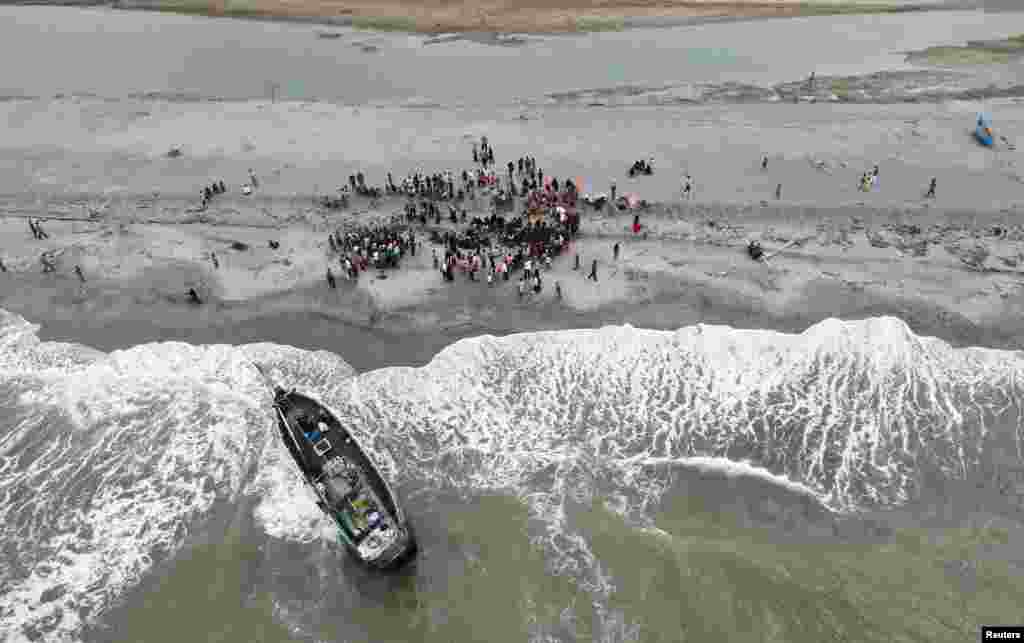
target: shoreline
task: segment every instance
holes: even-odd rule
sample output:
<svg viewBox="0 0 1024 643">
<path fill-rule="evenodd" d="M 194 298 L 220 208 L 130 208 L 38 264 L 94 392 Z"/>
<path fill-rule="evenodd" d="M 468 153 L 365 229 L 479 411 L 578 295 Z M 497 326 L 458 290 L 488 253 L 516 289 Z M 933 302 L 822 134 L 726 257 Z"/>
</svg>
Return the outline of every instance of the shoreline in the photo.
<svg viewBox="0 0 1024 643">
<path fill-rule="evenodd" d="M 383 365 L 424 363 L 442 347 L 461 337 L 622 324 L 666 330 L 701 322 L 796 332 L 828 317 L 898 316 L 917 332 L 960 345 L 1024 348 L 1024 243 L 1016 152 L 979 149 L 964 130 L 974 111 L 923 105 L 871 108 L 784 105 L 603 112 L 581 123 L 573 110 L 549 110 L 530 122 L 484 110 L 453 113 L 264 104 L 219 106 L 149 102 L 40 102 L 3 105 L 14 124 L 0 157 L 11 168 L 0 189 L 0 240 L 0 255 L 9 271 L 0 275 L 0 307 L 43 325 L 41 337 L 78 341 L 102 349 L 170 339 L 201 343 L 246 343 L 260 339 L 337 352 L 361 371 Z M 581 235 L 568 255 L 555 260 L 540 295 L 517 300 L 515 279 L 489 287 L 460 274 L 448 284 L 431 265 L 428 234 L 452 225 L 412 225 L 424 249 L 381 278 L 374 270 L 346 282 L 325 237 L 338 228 L 390 220 L 405 199 L 385 198 L 376 207 L 356 196 L 348 211 L 323 211 L 312 201 L 360 170 L 374 186 L 391 170 L 397 181 L 418 166 L 424 173 L 471 168 L 471 142 L 486 132 L 502 161 L 533 154 L 547 174 L 578 181 L 584 192 L 608 192 L 610 180 L 654 205 L 640 213 L 644 235 L 630 233 L 632 213 L 582 208 Z M 999 131 L 1012 139 L 1024 126 L 1024 108 L 1007 104 L 1000 112 Z M 221 177 L 229 188 L 202 213 L 193 211 L 199 187 Z M 626 160 L 657 152 L 654 175 L 629 180 Z M 879 161 L 883 169 L 879 190 L 858 191 L 856 176 Z M 679 200 L 679 176 L 693 172 L 698 190 L 692 201 Z M 744 252 L 748 240 L 759 240 L 771 257 L 768 263 L 754 262 Z M 585 268 L 598 259 L 600 280 L 596 284 L 571 267 L 576 252 Z M 50 239 L 34 240 L 25 216 L 41 217 Z M 41 274 L 40 253 L 58 252 L 57 274 Z M 253 167 L 261 187 L 248 197 L 237 189 Z M 921 198 L 932 176 L 938 176 L 938 198 Z M 665 129 L 686 133 L 680 142 L 663 145 Z M 465 206 L 472 216 L 486 213 L 486 199 Z M 329 289 L 324 276 L 329 265 L 338 277 L 338 290 Z M 207 303 L 197 308 L 186 303 L 190 287 Z M 562 284 L 564 300 L 555 302 L 554 282 Z M 182 148 L 183 158 L 168 158 L 169 148 Z M 227 112 L 210 127 L 212 109 Z M 616 241 L 623 247 L 618 262 L 611 256 Z M 87 282 L 80 284 L 73 267 L 80 266 Z M 428 126 L 430 135 L 406 136 Z"/>
<path fill-rule="evenodd" d="M 903 319 L 916 333 L 938 337 L 955 346 L 1024 349 L 1024 329 L 1011 283 L 1024 284 L 1024 273 L 994 264 L 973 270 L 942 251 L 953 239 L 932 239 L 931 258 L 922 259 L 891 230 L 902 225 L 895 211 L 878 212 L 874 219 L 857 212 L 866 229 L 856 236 L 828 229 L 813 239 L 788 248 L 783 239 L 800 240 L 799 229 L 779 227 L 787 212 L 780 206 L 775 217 L 763 212 L 767 234 L 753 234 L 778 252 L 766 266 L 747 259 L 735 214 L 709 218 L 646 212 L 643 220 L 651 232 L 645 240 L 627 232 L 630 214 L 585 217 L 573 249 L 586 264 L 599 257 L 601 281 L 592 285 L 571 268 L 571 254 L 558 257 L 546 277 L 546 291 L 519 301 L 514 294 L 515 279 L 491 286 L 457 275 L 455 283 L 445 284 L 429 266 L 430 252 L 424 228 L 412 226 L 423 246 L 414 258 L 407 256 L 397 270 L 365 272 L 356 283 L 340 278 L 336 291 L 324 284 L 323 267 L 338 263 L 325 254 L 325 226 L 293 223 L 284 228 L 248 227 L 202 223 L 182 225 L 123 223 L 116 220 L 45 222 L 45 229 L 67 253 L 57 275 L 41 275 L 31 255 L 7 262 L 0 307 L 41 325 L 40 339 L 76 342 L 107 351 L 158 341 L 240 344 L 267 341 L 335 352 L 361 372 L 385 366 L 425 365 L 442 347 L 466 337 L 623 325 L 669 331 L 699 323 L 797 333 L 826 318 L 854 319 L 891 315 Z M 1024 235 L 1005 213 L 948 215 L 944 220 L 932 211 L 933 226 L 911 235 L 922 239 L 950 228 L 983 244 L 997 243 L 969 231 L 1003 227 L 1014 240 Z M 944 301 L 934 301 L 923 289 L 931 279 L 954 284 Z M 184 300 L 187 284 L 205 284 L 204 305 L 194 308 Z M 28 224 L 20 218 L 3 218 L 0 225 L 9 240 Z M 259 242 L 264 238 L 278 238 L 286 251 L 276 258 Z M 88 282 L 80 285 L 70 268 L 78 260 L 87 266 Z M 842 229 L 839 214 L 827 217 L 816 211 L 802 219 L 828 221 Z M 201 257 L 216 248 L 221 266 L 216 271 Z M 617 240 L 624 248 L 619 262 L 611 261 L 610 248 Z M 554 281 L 562 282 L 566 299 L 557 302 L 552 293 Z M 251 246 L 245 251 L 232 252 L 226 247 L 238 239 Z M 717 220 L 716 228 L 694 234 L 682 230 L 705 226 Z M 383 221 L 390 216 L 380 209 L 374 216 Z M 874 248 L 871 264 L 860 265 Z M 825 252 L 837 242 L 841 251 Z"/>
</svg>

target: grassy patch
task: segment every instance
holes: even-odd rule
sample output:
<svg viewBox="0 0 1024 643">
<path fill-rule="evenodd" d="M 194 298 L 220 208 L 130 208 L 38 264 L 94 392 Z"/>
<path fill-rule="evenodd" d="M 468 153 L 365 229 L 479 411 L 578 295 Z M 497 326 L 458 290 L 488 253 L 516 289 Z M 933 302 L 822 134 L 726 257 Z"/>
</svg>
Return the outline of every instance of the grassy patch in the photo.
<svg viewBox="0 0 1024 643">
<path fill-rule="evenodd" d="M 195 15 L 211 15 L 211 6 L 207 0 L 163 0 L 154 7 L 159 11 Z"/>
<path fill-rule="evenodd" d="M 617 17 L 582 16 L 575 19 L 575 31 L 586 32 L 622 31 L 625 27 L 624 19 Z"/>
<path fill-rule="evenodd" d="M 639 623 L 641 641 L 683 643 L 718 640 L 740 640 L 786 643 L 818 641 L 885 643 L 949 642 L 971 640 L 979 623 L 996 622 L 1024 604 L 1024 580 L 1007 572 L 1005 565 L 974 562 L 970 584 L 951 571 L 964 567 L 963 561 L 978 561 L 977 551 L 986 544 L 1006 542 L 1007 534 L 997 530 L 948 530 L 938 539 L 923 530 L 903 530 L 883 545 L 831 543 L 789 544 L 762 531 L 730 521 L 720 512 L 698 510 L 684 500 L 666 508 L 656 521 L 665 534 L 645 533 L 625 525 L 617 515 L 600 509 L 587 510 L 579 519 L 597 555 L 616 581 L 611 607 L 623 610 L 626 621 Z"/>
<path fill-rule="evenodd" d="M 927 62 L 934 65 L 969 65 L 1006 64 L 1014 57 L 1012 52 L 998 49 L 979 48 L 971 47 L 940 46 L 928 48 L 924 52 L 924 57 Z"/>
<path fill-rule="evenodd" d="M 902 6 L 882 3 L 866 2 L 826 2 L 820 0 L 816 1 L 803 2 L 798 5 L 798 13 L 802 15 L 840 15 L 901 13 L 917 10 L 913 7 Z"/>
<path fill-rule="evenodd" d="M 962 46 L 939 46 L 930 48 L 910 54 L 909 60 L 922 60 L 929 64 L 940 66 L 1006 64 L 1024 57 L 1024 34 L 1018 34 L 999 41 L 988 41 L 970 42 Z"/>
<path fill-rule="evenodd" d="M 841 99 L 848 98 L 850 90 L 850 84 L 848 80 L 843 78 L 838 79 L 834 79 L 831 84 L 831 92 Z"/>
<path fill-rule="evenodd" d="M 154 8 L 160 11 L 190 15 L 242 17 L 264 15 L 264 12 L 259 10 L 248 0 L 229 0 L 224 4 L 212 3 L 208 0 L 161 0 Z"/>
<path fill-rule="evenodd" d="M 358 29 L 384 31 L 400 31 L 413 32 L 417 30 L 417 23 L 414 17 L 403 16 L 354 16 L 352 20 L 352 26 Z"/>
</svg>

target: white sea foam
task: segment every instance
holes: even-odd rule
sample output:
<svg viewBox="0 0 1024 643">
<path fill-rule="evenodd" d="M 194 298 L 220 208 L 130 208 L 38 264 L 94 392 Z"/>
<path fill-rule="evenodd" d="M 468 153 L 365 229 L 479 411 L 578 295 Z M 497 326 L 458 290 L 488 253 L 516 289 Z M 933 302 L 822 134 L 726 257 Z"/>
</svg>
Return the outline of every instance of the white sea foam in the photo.
<svg viewBox="0 0 1024 643">
<path fill-rule="evenodd" d="M 271 537 L 302 541 L 333 537 L 275 435 L 267 392 L 250 361 L 260 361 L 280 383 L 311 393 L 335 409 L 391 479 L 425 490 L 442 487 L 467 494 L 496 491 L 520 496 L 535 519 L 534 540 L 549 552 L 551 572 L 569 575 L 595 596 L 609 595 L 616 585 L 572 519 L 574 505 L 601 502 L 643 529 L 656 529 L 648 517 L 671 486 L 666 469 L 690 466 L 763 479 L 815 497 L 837 511 L 898 504 L 914 496 L 919 462 L 928 460 L 951 477 L 963 477 L 978 467 L 982 442 L 994 426 L 1017 426 L 1016 444 L 1021 446 L 1021 376 L 1024 364 L 1020 353 L 976 348 L 954 349 L 939 340 L 917 337 L 900 321 L 888 318 L 849 322 L 827 320 L 798 335 L 701 325 L 670 333 L 622 327 L 469 339 L 448 347 L 424 368 L 388 368 L 358 376 L 338 356 L 267 344 L 239 347 L 156 343 L 107 354 L 77 346 L 38 341 L 34 325 L 0 311 L 0 387 L 10 390 L 0 435 L 0 632 L 45 631 L 50 640 L 73 637 L 83 623 L 100 616 L 160 558 L 172 555 L 200 529 L 218 501 L 233 503 L 243 495 L 258 496 L 253 517 Z M 628 636 L 632 626 L 610 611 L 602 618 L 609 641 Z"/>
<path fill-rule="evenodd" d="M 250 346 L 251 353 L 228 346 L 198 347 L 180 343 L 151 344 L 105 354 L 94 351 L 85 359 L 59 361 L 69 351 L 65 345 L 35 341 L 33 329 L 20 320 L 10 320 L 0 335 L 5 340 L 0 385 L 17 384 L 21 392 L 14 414 L 24 419 L 0 433 L 0 525 L 6 564 L 0 566 L 0 631 L 20 639 L 34 632 L 45 632 L 48 641 L 75 637 L 87 613 L 89 621 L 104 612 L 152 567 L 156 559 L 172 555 L 201 527 L 217 501 L 235 503 L 267 445 L 272 419 L 267 410 L 267 394 L 248 358 L 263 358 L 282 364 L 307 362 L 309 374 L 330 362 L 319 355 L 286 347 Z"/>
</svg>

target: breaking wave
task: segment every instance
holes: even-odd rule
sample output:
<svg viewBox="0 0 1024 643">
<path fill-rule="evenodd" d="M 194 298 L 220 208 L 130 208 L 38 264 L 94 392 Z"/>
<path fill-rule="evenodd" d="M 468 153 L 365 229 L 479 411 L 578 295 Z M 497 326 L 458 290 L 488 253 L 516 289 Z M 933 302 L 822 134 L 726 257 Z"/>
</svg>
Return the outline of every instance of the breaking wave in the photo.
<svg viewBox="0 0 1024 643">
<path fill-rule="evenodd" d="M 925 471 L 963 480 L 980 474 L 997 446 L 1020 462 L 1024 363 L 1021 353 L 977 348 L 954 349 L 941 340 L 917 336 L 899 319 L 826 320 L 797 335 L 700 325 L 669 333 L 624 327 L 473 338 L 449 346 L 423 368 L 388 368 L 359 375 L 337 355 L 271 344 L 193 346 L 175 342 L 143 345 L 107 353 L 72 344 L 38 341 L 36 325 L 0 310 L 0 638 L 75 640 L 83 626 L 97 621 L 151 570 L 202 537 L 217 507 L 254 499 L 253 519 L 267 537 L 299 543 L 332 537 L 274 436 L 266 392 L 250 361 L 265 363 L 276 379 L 319 396 L 338 412 L 397 484 L 455 494 L 503 493 L 522 499 L 539 525 L 531 537 L 546 553 L 551 569 L 601 597 L 615 586 L 566 508 L 573 503 L 602 503 L 641 529 L 656 529 L 652 511 L 672 486 L 672 467 L 688 467 L 763 480 L 798 493 L 837 513 L 901 505 L 919 496 Z"/>
</svg>

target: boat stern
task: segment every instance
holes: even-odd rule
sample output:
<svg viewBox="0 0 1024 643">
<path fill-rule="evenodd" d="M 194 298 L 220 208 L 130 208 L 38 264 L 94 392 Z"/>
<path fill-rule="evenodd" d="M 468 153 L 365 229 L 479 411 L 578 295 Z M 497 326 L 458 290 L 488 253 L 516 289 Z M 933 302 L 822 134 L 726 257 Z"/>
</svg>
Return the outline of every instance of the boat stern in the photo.
<svg viewBox="0 0 1024 643">
<path fill-rule="evenodd" d="M 398 567 L 409 561 L 417 551 L 417 545 L 414 537 L 407 525 L 398 529 L 391 530 L 391 539 L 385 539 L 379 534 L 375 534 L 366 539 L 357 549 L 360 557 L 368 564 L 379 569 L 389 569 Z"/>
</svg>

